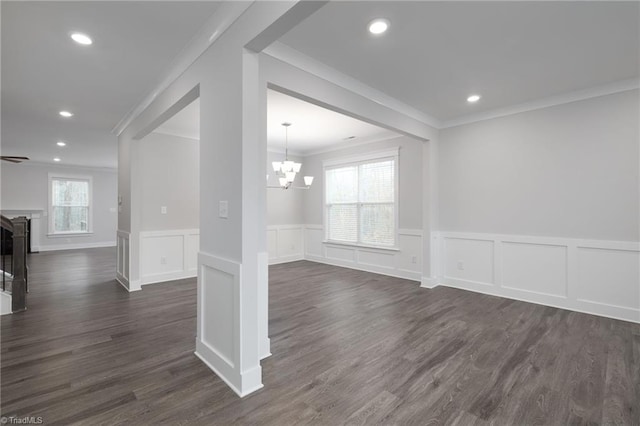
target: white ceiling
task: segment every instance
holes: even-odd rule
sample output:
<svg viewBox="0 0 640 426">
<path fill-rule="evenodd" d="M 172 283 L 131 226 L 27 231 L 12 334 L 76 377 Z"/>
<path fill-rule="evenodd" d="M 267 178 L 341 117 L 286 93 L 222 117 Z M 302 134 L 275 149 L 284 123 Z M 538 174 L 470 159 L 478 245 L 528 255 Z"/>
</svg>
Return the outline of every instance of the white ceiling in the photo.
<svg viewBox="0 0 640 426">
<path fill-rule="evenodd" d="M 337 147 L 351 145 L 365 141 L 385 139 L 396 136 L 398 134 L 381 128 L 329 110 L 272 90 L 268 90 L 267 103 L 267 140 L 269 148 L 277 150 L 284 150 L 285 140 L 285 131 L 282 122 L 288 122 L 292 124 L 289 128 L 289 149 L 299 154 L 307 154 L 320 150 Z M 199 101 L 195 101 L 186 107 L 154 131 L 180 136 L 199 140 Z M 344 140 L 354 135 L 354 139 Z"/>
<path fill-rule="evenodd" d="M 320 150 L 348 145 L 365 141 L 385 139 L 398 135 L 390 131 L 324 108 L 272 90 L 268 90 L 267 103 L 267 135 L 268 147 L 276 149 L 284 149 L 285 141 L 285 129 L 281 124 L 287 122 L 292 124 L 288 130 L 289 148 L 300 154 L 308 154 Z"/>
<path fill-rule="evenodd" d="M 448 120 L 463 116 L 638 77 L 640 48 L 639 33 L 640 2 L 447 2 L 337 1 L 326 5 L 280 39 L 286 45 L 440 120 Z M 383 36 L 371 36 L 366 29 L 368 21 L 378 17 L 388 18 L 392 24 Z M 483 96 L 477 104 L 468 104 L 465 99 L 474 92 Z"/>
<path fill-rule="evenodd" d="M 117 137 L 110 131 L 158 82 L 160 77 L 218 6 L 218 2 L 86 2 L 2 2 L 1 21 L 2 57 L 2 155 L 27 155 L 34 161 L 51 162 L 56 155 L 62 159 L 61 164 L 107 167 L 117 167 Z M 84 31 L 93 38 L 93 46 L 79 46 L 69 38 L 70 31 Z M 70 120 L 62 119 L 57 113 L 65 108 L 76 114 Z M 67 141 L 67 147 L 59 148 L 54 144 L 59 140 Z"/>
<path fill-rule="evenodd" d="M 640 2 L 339 2 L 329 3 L 279 40 L 286 45 L 438 119 L 447 120 L 638 77 L 640 57 L 639 24 Z M 217 2 L 97 2 L 2 2 L 2 155 L 27 155 L 36 161 L 49 162 L 58 155 L 64 164 L 103 167 L 116 167 L 117 143 L 111 129 L 158 83 L 158 79 L 216 9 Z M 289 120 L 291 148 L 305 154 L 331 145 L 349 143 L 342 139 L 354 135 L 360 141 L 391 136 L 390 132 L 301 101 L 269 91 L 269 146 L 282 147 L 284 133 L 280 123 Z M 371 37 L 365 27 L 373 17 L 387 17 L 392 28 L 383 36 Z M 89 47 L 76 46 L 67 35 L 77 29 L 91 34 L 95 43 Z M 467 104 L 466 96 L 478 92 L 483 98 L 476 104 Z M 77 115 L 66 121 L 56 113 L 67 108 Z M 59 149 L 54 143 L 63 139 L 69 146 Z M 197 103 L 184 111 L 184 116 L 192 115 Z M 180 117 L 164 126 L 180 126 Z M 187 130 L 166 131 L 189 136 Z"/>
<path fill-rule="evenodd" d="M 160 133 L 198 140 L 200 139 L 200 130 L 199 126 L 200 118 L 200 102 L 199 98 L 194 101 L 185 107 L 153 131 L 156 133 Z"/>
</svg>

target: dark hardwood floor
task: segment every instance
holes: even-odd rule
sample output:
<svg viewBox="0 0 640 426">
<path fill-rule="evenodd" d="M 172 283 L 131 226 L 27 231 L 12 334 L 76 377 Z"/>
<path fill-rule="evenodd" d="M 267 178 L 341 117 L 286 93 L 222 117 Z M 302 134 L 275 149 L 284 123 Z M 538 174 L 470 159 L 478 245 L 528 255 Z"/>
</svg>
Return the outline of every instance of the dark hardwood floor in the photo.
<svg viewBox="0 0 640 426">
<path fill-rule="evenodd" d="M 263 361 L 263 389 L 241 400 L 194 355 L 196 299 L 195 279 L 146 286 L 139 292 L 129 294 L 114 280 L 115 252 L 112 248 L 31 255 L 28 311 L 2 317 L 1 400 L 3 416 L 42 416 L 45 424 L 130 425 L 192 424 L 423 424 L 567 425 L 574 424 L 640 425 L 640 325 L 447 288 L 421 289 L 415 282 L 303 261 L 270 267 L 270 333 L 273 356 Z"/>
</svg>

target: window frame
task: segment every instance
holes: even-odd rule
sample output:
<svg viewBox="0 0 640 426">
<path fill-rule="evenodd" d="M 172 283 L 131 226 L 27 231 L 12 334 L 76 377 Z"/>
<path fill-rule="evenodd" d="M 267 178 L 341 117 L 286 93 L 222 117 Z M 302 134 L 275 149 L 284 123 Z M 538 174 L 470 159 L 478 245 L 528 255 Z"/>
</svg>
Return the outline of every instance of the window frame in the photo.
<svg viewBox="0 0 640 426">
<path fill-rule="evenodd" d="M 398 221 L 399 217 L 399 147 L 392 148 L 356 155 L 340 157 L 323 161 L 322 189 L 323 211 L 323 220 L 324 244 L 366 248 L 395 251 L 399 251 L 398 241 L 399 231 L 399 225 Z M 326 171 L 332 169 L 353 166 L 357 167 L 364 164 L 373 163 L 386 160 L 393 160 L 394 168 L 394 195 L 393 199 L 394 213 L 394 244 L 388 246 L 360 242 L 360 209 L 362 205 L 375 203 L 357 201 L 357 238 L 356 242 L 352 242 L 336 240 L 331 240 L 329 236 Z"/>
<path fill-rule="evenodd" d="M 57 237 L 80 236 L 93 234 L 93 180 L 92 176 L 84 175 L 79 175 L 59 173 L 48 173 L 48 237 Z M 56 180 L 65 180 L 84 181 L 88 182 L 88 194 L 87 231 L 56 231 L 54 223 L 53 189 L 53 182 Z"/>
</svg>

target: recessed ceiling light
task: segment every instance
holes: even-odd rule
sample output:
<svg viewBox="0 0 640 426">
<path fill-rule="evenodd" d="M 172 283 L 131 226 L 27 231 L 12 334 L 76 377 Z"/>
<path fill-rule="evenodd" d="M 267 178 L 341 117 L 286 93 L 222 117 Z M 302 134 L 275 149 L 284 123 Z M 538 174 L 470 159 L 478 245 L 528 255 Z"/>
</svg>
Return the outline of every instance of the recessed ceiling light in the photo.
<svg viewBox="0 0 640 426">
<path fill-rule="evenodd" d="M 468 102 L 473 103 L 478 102 L 476 101 L 480 100 L 481 96 L 477 95 L 472 95 L 467 98 L 467 100 Z"/>
<path fill-rule="evenodd" d="M 59 112 L 59 115 L 63 117 L 68 118 L 72 117 L 74 114 L 68 111 L 64 111 L 64 110 Z"/>
<path fill-rule="evenodd" d="M 381 18 L 380 18 L 372 20 L 368 25 L 368 28 L 369 32 L 375 35 L 377 35 L 382 34 L 388 30 L 390 23 L 387 19 Z"/>
<path fill-rule="evenodd" d="M 59 162 L 62 160 L 60 158 L 56 157 L 52 159 L 54 160 L 52 161 Z"/>
<path fill-rule="evenodd" d="M 58 144 L 56 145 L 62 147 L 66 146 L 66 143 L 62 141 L 59 141 L 55 144 Z"/>
<path fill-rule="evenodd" d="M 73 33 L 72 32 L 71 37 L 76 43 L 83 45 L 91 45 L 92 43 L 92 39 L 88 36 L 86 34 L 80 33 Z"/>
</svg>

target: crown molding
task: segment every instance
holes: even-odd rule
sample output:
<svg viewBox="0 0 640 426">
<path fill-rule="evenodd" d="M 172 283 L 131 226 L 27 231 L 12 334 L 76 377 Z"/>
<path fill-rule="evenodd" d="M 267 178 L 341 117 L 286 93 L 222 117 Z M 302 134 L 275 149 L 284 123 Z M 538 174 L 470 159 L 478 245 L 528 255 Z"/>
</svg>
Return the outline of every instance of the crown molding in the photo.
<svg viewBox="0 0 640 426">
<path fill-rule="evenodd" d="M 494 109 L 474 114 L 464 116 L 445 121 L 442 124 L 441 129 L 449 128 L 472 123 L 521 113 L 550 107 L 583 100 L 633 90 L 640 88 L 640 79 L 628 79 L 604 85 L 589 88 L 540 99 L 507 107 Z"/>
<path fill-rule="evenodd" d="M 285 149 L 283 149 L 276 147 L 268 146 L 267 148 L 267 152 L 269 153 L 281 155 L 285 155 Z M 289 149 L 288 148 L 288 153 L 290 156 L 297 157 L 305 157 L 303 156 L 307 155 L 300 151 Z"/>
<path fill-rule="evenodd" d="M 544 108 L 640 88 L 640 79 L 635 78 L 531 101 L 506 107 L 499 108 L 446 120 L 441 120 L 406 104 L 390 96 L 304 54 L 276 40 L 261 52 L 359 95 L 375 103 L 391 109 L 437 129 L 443 129 Z M 176 58 L 155 89 L 149 93 L 133 108 L 128 112 L 112 130 L 117 136 L 154 101 L 156 97 L 172 83 L 202 55 L 250 6 L 252 2 L 238 2 L 222 2 L 209 20 Z M 342 145 L 336 144 L 325 149 L 296 153 L 302 156 L 342 149 Z M 371 142 L 363 141 L 358 144 L 365 144 Z M 355 142 L 348 146 L 356 146 Z"/>
<path fill-rule="evenodd" d="M 405 135 L 393 134 L 386 134 L 382 134 L 370 136 L 357 141 L 344 141 L 336 143 L 317 149 L 305 151 L 298 151 L 293 154 L 290 148 L 289 152 L 290 154 L 298 157 L 303 158 L 315 155 L 337 151 L 374 143 L 384 141 L 396 139 L 404 136 Z M 282 154 L 284 154 L 284 150 L 281 151 L 276 148 L 269 147 L 267 152 Z"/>
<path fill-rule="evenodd" d="M 275 42 L 262 51 L 263 53 L 318 77 L 361 96 L 371 101 L 396 111 L 435 128 L 439 128 L 442 124 L 440 120 L 402 102 L 388 95 L 310 57 L 280 42 Z"/>
<path fill-rule="evenodd" d="M 118 123 L 112 130 L 114 134 L 118 135 L 154 101 L 157 96 L 167 88 L 195 62 L 251 5 L 251 1 L 229 1 L 220 3 L 211 17 L 173 61 L 167 72 L 159 80 L 159 84 L 136 104 Z"/>
<path fill-rule="evenodd" d="M 305 152 L 304 157 L 309 156 L 316 155 L 338 151 L 360 146 L 372 144 L 378 142 L 386 141 L 400 138 L 405 136 L 403 135 L 395 134 L 391 135 L 387 134 L 388 135 L 381 135 L 365 138 L 359 141 L 340 143 L 334 144 L 326 147 L 311 151 Z"/>
<path fill-rule="evenodd" d="M 67 164 L 62 164 L 55 162 L 46 162 L 29 160 L 18 164 L 12 164 L 12 166 L 23 167 L 49 167 L 65 169 L 79 169 L 95 171 L 99 172 L 116 173 L 118 172 L 118 167 L 99 167 L 79 165 Z M 2 167 L 9 165 L 7 164 L 2 164 Z"/>
<path fill-rule="evenodd" d="M 179 138 L 199 143 L 199 139 L 197 138 L 192 137 L 183 135 L 176 132 L 158 131 L 157 130 L 149 133 L 150 134 L 154 134 Z"/>
</svg>

